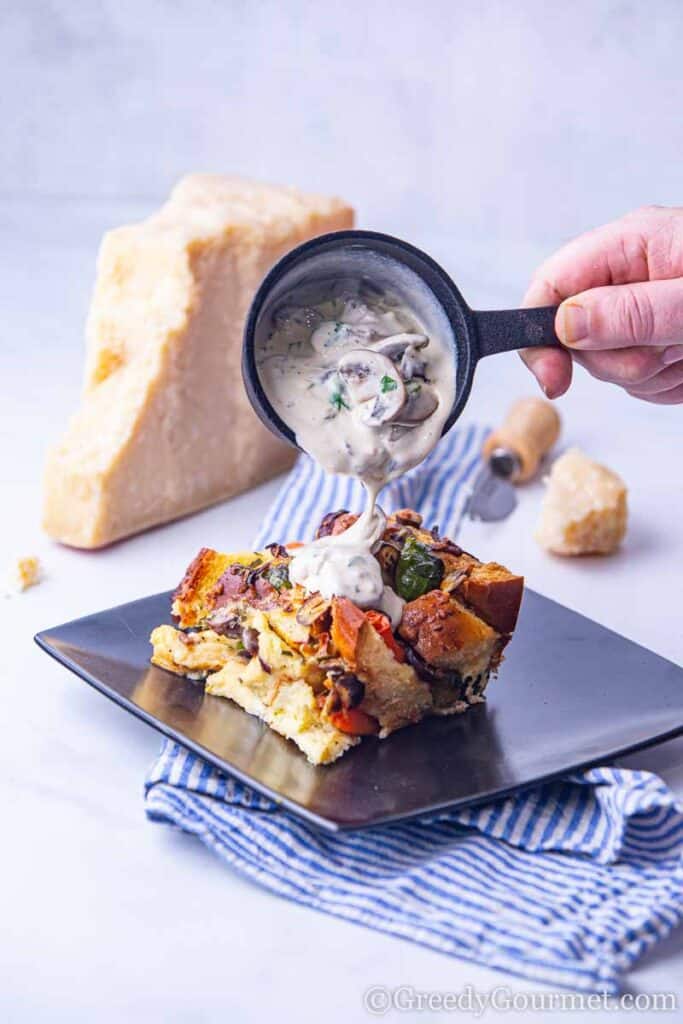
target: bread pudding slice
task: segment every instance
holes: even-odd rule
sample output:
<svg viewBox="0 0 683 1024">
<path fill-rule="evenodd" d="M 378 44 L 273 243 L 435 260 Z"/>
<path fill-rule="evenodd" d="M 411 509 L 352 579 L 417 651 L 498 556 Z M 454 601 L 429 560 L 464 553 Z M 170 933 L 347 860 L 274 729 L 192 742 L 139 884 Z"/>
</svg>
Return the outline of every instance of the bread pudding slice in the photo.
<svg viewBox="0 0 683 1024">
<path fill-rule="evenodd" d="M 378 611 L 361 609 L 346 597 L 325 598 L 289 581 L 291 554 L 287 547 L 274 543 L 262 551 L 225 554 L 203 548 L 193 561 L 174 595 L 171 610 L 176 625 L 161 625 L 152 632 L 152 663 L 174 673 L 203 680 L 208 694 L 230 698 L 282 735 L 294 741 L 313 764 L 329 764 L 369 734 L 382 738 L 427 716 L 457 713 L 480 701 L 514 629 L 523 591 L 523 579 L 496 563 L 482 563 L 436 531 L 425 531 L 419 514 L 405 509 L 390 516 L 375 552 L 385 581 L 405 601 L 399 627 L 393 631 L 389 619 Z M 357 518 L 344 511 L 325 516 L 316 536 L 342 532 Z"/>
</svg>

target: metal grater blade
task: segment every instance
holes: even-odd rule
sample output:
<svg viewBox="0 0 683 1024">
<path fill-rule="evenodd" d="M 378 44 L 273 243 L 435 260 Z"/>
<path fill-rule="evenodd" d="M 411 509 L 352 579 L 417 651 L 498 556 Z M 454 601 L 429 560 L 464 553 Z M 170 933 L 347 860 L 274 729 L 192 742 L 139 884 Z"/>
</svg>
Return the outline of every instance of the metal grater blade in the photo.
<svg viewBox="0 0 683 1024">
<path fill-rule="evenodd" d="M 503 520 L 513 511 L 517 504 L 517 498 L 514 486 L 507 480 L 493 473 L 487 462 L 479 472 L 474 482 L 468 502 L 466 511 L 471 519 L 492 522 Z"/>
</svg>

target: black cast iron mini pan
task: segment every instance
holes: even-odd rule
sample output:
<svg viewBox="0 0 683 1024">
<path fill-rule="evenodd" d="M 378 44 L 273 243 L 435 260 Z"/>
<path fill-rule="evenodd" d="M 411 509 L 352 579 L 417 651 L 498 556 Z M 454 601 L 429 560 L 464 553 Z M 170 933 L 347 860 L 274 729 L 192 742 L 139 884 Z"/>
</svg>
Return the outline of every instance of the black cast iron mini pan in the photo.
<svg viewBox="0 0 683 1024">
<path fill-rule="evenodd" d="M 277 436 L 297 446 L 294 433 L 273 408 L 259 378 L 256 356 L 262 333 L 269 329 L 270 311 L 300 286 L 329 281 L 343 277 L 356 277 L 399 292 L 406 305 L 428 323 L 436 315 L 446 322 L 456 368 L 455 399 L 442 433 L 447 432 L 459 417 L 469 396 L 477 363 L 481 358 L 503 352 L 533 347 L 561 345 L 554 331 L 556 307 L 484 311 L 472 311 L 448 274 L 428 255 L 405 241 L 385 234 L 360 230 L 349 230 L 323 235 L 306 242 L 287 253 L 266 275 L 251 304 L 245 327 L 242 358 L 242 373 L 247 394 L 260 419 Z"/>
</svg>

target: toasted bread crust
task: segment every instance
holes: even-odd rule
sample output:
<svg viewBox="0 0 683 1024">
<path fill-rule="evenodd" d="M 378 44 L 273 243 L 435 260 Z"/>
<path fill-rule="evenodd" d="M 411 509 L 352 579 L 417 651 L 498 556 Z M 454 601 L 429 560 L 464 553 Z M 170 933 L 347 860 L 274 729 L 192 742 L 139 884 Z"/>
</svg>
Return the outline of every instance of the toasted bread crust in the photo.
<svg viewBox="0 0 683 1024">
<path fill-rule="evenodd" d="M 182 601 L 191 600 L 199 589 L 201 582 L 217 553 L 211 549 L 202 547 L 188 567 L 174 594 L 174 599 Z"/>
<path fill-rule="evenodd" d="M 524 578 L 511 573 L 504 567 L 496 563 L 479 563 L 472 567 L 456 593 L 489 625 L 502 634 L 511 634 L 515 629 L 523 594 Z"/>
<path fill-rule="evenodd" d="M 495 673 L 516 622 L 524 580 L 497 563 L 483 563 L 437 532 L 422 530 L 420 515 L 407 509 L 390 516 L 377 555 L 386 583 L 393 586 L 404 543 L 412 537 L 443 563 L 441 584 L 405 604 L 396 638 L 387 619 L 380 629 L 376 612 L 362 610 L 345 596 L 327 600 L 290 582 L 288 571 L 291 555 L 282 545 L 270 545 L 265 551 L 225 554 L 203 547 L 188 568 L 174 596 L 173 611 L 181 630 L 160 626 L 152 636 L 155 665 L 194 676 L 208 673 L 207 692 L 230 697 L 296 742 L 315 764 L 339 755 L 364 732 L 378 732 L 381 738 L 430 714 L 455 714 L 480 701 L 491 674 Z M 344 511 L 326 516 L 318 532 L 325 535 L 344 531 L 358 517 Z M 278 702 L 285 693 L 290 695 L 281 707 Z M 280 723 L 279 714 L 290 716 Z"/>
<path fill-rule="evenodd" d="M 398 633 L 420 656 L 425 662 L 438 668 L 459 670 L 473 658 L 479 658 L 481 650 L 493 651 L 497 637 L 496 632 L 463 605 L 455 597 L 436 589 L 406 604 Z"/>
<path fill-rule="evenodd" d="M 173 613 L 182 628 L 195 627 L 205 620 L 213 607 L 211 592 L 217 581 L 230 563 L 230 556 L 219 553 L 212 549 L 203 547 L 190 564 L 173 596 Z"/>
</svg>

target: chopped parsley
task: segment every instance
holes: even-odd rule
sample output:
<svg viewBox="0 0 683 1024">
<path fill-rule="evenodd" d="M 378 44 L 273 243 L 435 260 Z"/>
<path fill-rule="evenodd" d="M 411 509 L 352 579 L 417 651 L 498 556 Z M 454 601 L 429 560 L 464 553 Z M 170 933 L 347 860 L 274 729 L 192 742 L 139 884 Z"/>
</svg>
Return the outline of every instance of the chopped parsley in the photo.
<svg viewBox="0 0 683 1024">
<path fill-rule="evenodd" d="M 411 380 L 406 383 L 406 390 L 408 394 L 417 394 L 421 389 L 421 384 L 419 381 Z"/>
<path fill-rule="evenodd" d="M 393 378 L 385 374 L 381 379 L 380 384 L 380 389 L 382 393 L 385 393 L 396 390 L 398 386 L 397 381 Z"/>
<path fill-rule="evenodd" d="M 330 397 L 330 402 L 338 412 L 343 408 L 348 410 L 349 406 L 346 402 L 341 392 L 338 391 L 333 393 Z"/>
</svg>

